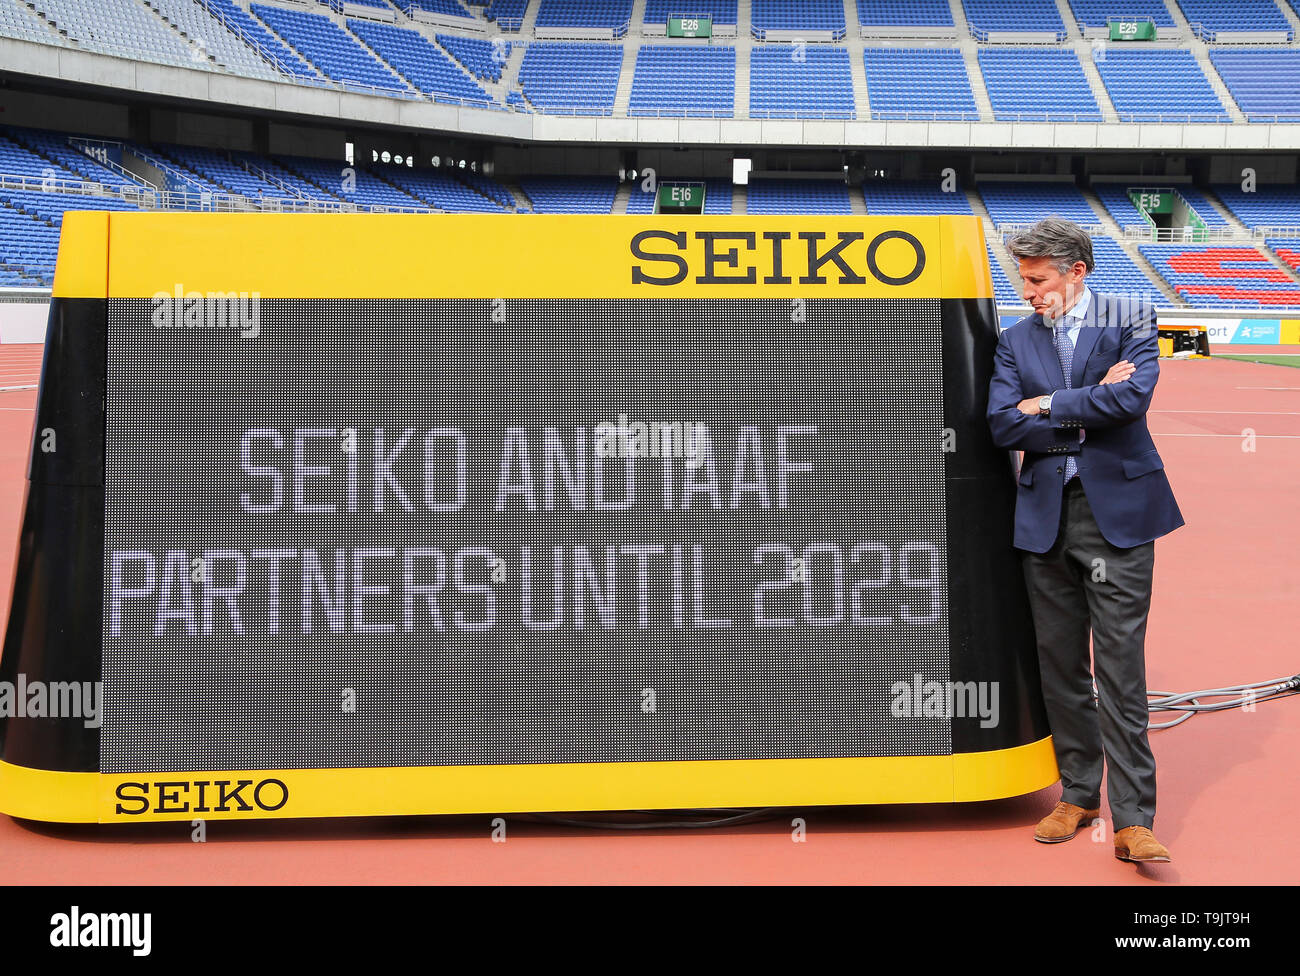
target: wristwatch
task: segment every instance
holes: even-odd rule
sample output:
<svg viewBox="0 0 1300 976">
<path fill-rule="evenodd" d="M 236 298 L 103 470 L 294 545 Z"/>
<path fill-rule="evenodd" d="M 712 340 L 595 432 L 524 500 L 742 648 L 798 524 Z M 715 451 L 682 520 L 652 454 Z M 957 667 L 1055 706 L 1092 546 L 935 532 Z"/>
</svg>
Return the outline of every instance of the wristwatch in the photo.
<svg viewBox="0 0 1300 976">
<path fill-rule="evenodd" d="M 1039 398 L 1038 404 L 1039 410 L 1042 415 L 1050 415 L 1052 396 L 1049 394 Z"/>
</svg>

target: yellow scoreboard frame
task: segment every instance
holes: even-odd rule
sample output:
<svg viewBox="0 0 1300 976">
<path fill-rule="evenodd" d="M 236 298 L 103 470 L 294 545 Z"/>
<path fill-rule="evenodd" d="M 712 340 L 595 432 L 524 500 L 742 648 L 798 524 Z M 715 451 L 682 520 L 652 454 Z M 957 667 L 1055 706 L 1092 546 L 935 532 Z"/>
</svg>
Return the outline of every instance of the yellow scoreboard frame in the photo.
<svg viewBox="0 0 1300 976">
<path fill-rule="evenodd" d="M 951 755 L 731 759 L 121 773 L 100 772 L 98 732 L 76 718 L 0 714 L 0 812 L 44 822 L 98 822 L 972 801 L 1026 794 L 1054 783 L 1058 775 L 1041 702 L 1027 605 L 1010 537 L 1014 484 L 1009 459 L 990 445 L 982 414 L 998 320 L 981 224 L 975 217 L 834 217 L 533 215 L 262 215 L 79 212 L 65 216 L 51 308 L 11 616 L 0 666 L 0 682 L 98 681 L 102 673 L 104 573 L 105 360 L 107 301 L 184 293 L 257 294 L 263 299 L 542 298 L 848 298 L 937 299 L 942 303 L 946 424 L 976 447 L 947 461 L 948 508 L 968 517 L 962 529 L 950 529 L 950 613 L 964 630 L 953 638 L 953 676 L 1002 682 L 1012 716 L 998 731 L 954 733 Z M 58 429 L 59 451 L 40 450 L 40 431 Z"/>
</svg>

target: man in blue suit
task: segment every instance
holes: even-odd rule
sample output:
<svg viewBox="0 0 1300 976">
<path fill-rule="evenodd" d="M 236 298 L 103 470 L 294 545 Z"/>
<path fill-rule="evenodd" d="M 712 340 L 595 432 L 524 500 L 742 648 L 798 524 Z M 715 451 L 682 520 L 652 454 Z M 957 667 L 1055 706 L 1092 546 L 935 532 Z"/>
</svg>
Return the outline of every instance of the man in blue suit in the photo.
<svg viewBox="0 0 1300 976">
<path fill-rule="evenodd" d="M 1152 834 L 1156 797 L 1155 764 L 1149 743 L 1144 641 L 1151 594 L 1155 539 L 1184 524 L 1145 419 L 1159 376 L 1155 309 L 1141 301 L 1091 292 L 1084 279 L 1095 267 L 1088 233 L 1070 221 L 1049 217 L 1007 243 L 1019 263 L 1026 299 L 1036 311 L 1000 334 L 986 415 L 996 444 L 1024 452 L 1017 493 L 1014 544 L 1021 554 L 1036 632 L 1043 693 L 1062 782 L 1061 802 L 1036 828 L 1035 839 L 1047 843 L 1063 842 L 1099 816 L 1101 782 L 1105 763 L 1116 858 L 1133 861 L 1169 861 L 1169 852 Z M 1094 701 L 1089 657 L 1090 630 L 1098 693 Z"/>
</svg>

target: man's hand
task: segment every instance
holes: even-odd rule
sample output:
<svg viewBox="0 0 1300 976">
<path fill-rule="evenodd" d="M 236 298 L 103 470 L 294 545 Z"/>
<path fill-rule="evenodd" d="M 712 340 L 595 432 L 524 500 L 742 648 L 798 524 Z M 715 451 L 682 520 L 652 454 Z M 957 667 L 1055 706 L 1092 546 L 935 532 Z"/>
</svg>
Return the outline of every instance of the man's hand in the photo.
<svg viewBox="0 0 1300 976">
<path fill-rule="evenodd" d="M 1128 379 L 1133 373 L 1136 367 L 1130 362 L 1126 360 L 1121 360 L 1112 366 L 1104 377 L 1100 380 L 1098 385 L 1104 385 L 1122 382 Z"/>
<path fill-rule="evenodd" d="M 1024 414 L 1033 416 L 1040 413 L 1038 396 L 1020 401 L 1017 405 L 1018 410 Z"/>
</svg>

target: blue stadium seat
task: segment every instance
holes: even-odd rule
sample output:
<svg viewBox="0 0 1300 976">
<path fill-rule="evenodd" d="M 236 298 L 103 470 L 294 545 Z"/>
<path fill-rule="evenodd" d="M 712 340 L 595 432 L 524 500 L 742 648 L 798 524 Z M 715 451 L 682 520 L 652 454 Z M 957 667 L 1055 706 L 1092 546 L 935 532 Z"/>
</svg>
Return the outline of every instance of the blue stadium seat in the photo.
<svg viewBox="0 0 1300 976">
<path fill-rule="evenodd" d="M 1300 122 L 1300 49 L 1248 48 L 1235 50 L 1212 49 L 1209 53 L 1212 63 L 1249 122 Z"/>
<path fill-rule="evenodd" d="M 752 0 L 751 15 L 751 31 L 761 39 L 767 31 L 829 31 L 834 39 L 844 38 L 846 31 L 846 24 L 843 0 Z"/>
<path fill-rule="evenodd" d="M 643 23 L 652 24 L 666 24 L 669 15 L 709 15 L 714 24 L 736 25 L 738 21 L 737 8 L 737 0 L 647 0 Z"/>
<path fill-rule="evenodd" d="M 1283 308 L 1300 307 L 1300 286 L 1253 247 L 1150 243 L 1139 245 L 1139 249 L 1156 270 L 1185 301 L 1196 307 L 1243 308 Z"/>
<path fill-rule="evenodd" d="M 628 108 L 628 116 L 731 117 L 734 113 L 735 77 L 736 64 L 735 49 L 729 46 L 690 47 L 662 44 L 643 44 L 638 50 Z"/>
<path fill-rule="evenodd" d="M 868 215 L 917 215 L 972 214 L 972 209 L 966 195 L 959 186 L 950 192 L 945 192 L 940 178 L 929 180 L 890 180 L 866 182 L 861 186 Z"/>
<path fill-rule="evenodd" d="M 961 50 L 954 48 L 904 48 L 867 46 L 864 51 L 865 70 L 872 119 L 933 119 L 978 120 L 979 115 Z"/>
<path fill-rule="evenodd" d="M 998 120 L 1047 121 L 1102 121 L 1102 115 L 1074 50 L 1020 47 L 1016 48 L 981 48 L 977 54 L 995 116 Z"/>
<path fill-rule="evenodd" d="M 1129 195 L 1127 183 L 1100 182 L 1092 184 L 1092 190 L 1099 198 L 1110 215 L 1122 229 L 1135 228 L 1146 230 L 1152 225 L 1134 203 Z"/>
<path fill-rule="evenodd" d="M 812 45 L 804 46 L 771 44 L 753 47 L 750 58 L 750 118 L 818 118 L 851 119 L 856 118 L 849 55 L 846 48 Z"/>
<path fill-rule="evenodd" d="M 1121 121 L 1229 122 L 1231 118 L 1191 52 L 1179 49 L 1137 50 L 1119 49 L 1119 45 L 1111 45 L 1094 61 Z"/>
<path fill-rule="evenodd" d="M 498 38 L 490 40 L 440 33 L 435 36 L 439 44 L 450 53 L 452 57 L 478 78 L 496 82 L 500 81 L 504 66 L 518 42 L 504 41 Z"/>
<path fill-rule="evenodd" d="M 1070 7 L 1080 27 L 1106 28 L 1110 19 L 1121 18 L 1127 20 L 1150 20 L 1158 27 L 1172 28 L 1176 26 L 1172 15 L 1163 0 L 1070 0 Z"/>
<path fill-rule="evenodd" d="M 1068 35 L 1054 0 L 962 0 L 964 13 L 973 32 L 982 39 L 989 32 L 1052 32 L 1061 41 Z"/>
<path fill-rule="evenodd" d="M 848 215 L 852 213 L 848 186 L 842 182 L 826 180 L 770 179 L 751 179 L 747 192 L 747 213 L 760 215 L 781 214 L 813 214 Z"/>
<path fill-rule="evenodd" d="M 1219 32 L 1272 31 L 1286 32 L 1288 42 L 1294 37 L 1289 24 L 1274 0 L 1177 0 L 1182 12 L 1194 29 L 1201 28 L 1204 36 L 1213 41 Z"/>
<path fill-rule="evenodd" d="M 539 0 L 539 7 L 535 23 L 536 27 L 589 27 L 610 28 L 617 37 L 625 34 L 632 15 L 633 0 Z"/>
<path fill-rule="evenodd" d="M 533 177 L 519 180 L 520 187 L 537 213 L 584 213 L 607 214 L 612 212 L 618 184 L 615 178 L 589 177 Z"/>
<path fill-rule="evenodd" d="M 528 45 L 520 67 L 518 84 L 530 104 L 543 112 L 588 115 L 612 115 L 624 50 L 621 45 L 574 42 L 535 42 Z"/>
<path fill-rule="evenodd" d="M 705 202 L 704 211 L 705 215 L 722 214 L 729 214 L 733 212 L 733 186 L 729 180 L 715 179 L 706 179 L 702 181 L 705 185 Z M 627 214 L 650 214 L 654 212 L 655 192 L 643 190 L 639 181 L 631 187 L 631 191 L 628 201 Z"/>
<path fill-rule="evenodd" d="M 858 23 L 863 26 L 907 27 L 912 26 L 951 27 L 955 24 L 949 0 L 857 0 Z"/>
<path fill-rule="evenodd" d="M 375 89 L 394 94 L 404 94 L 411 91 L 404 81 L 385 67 L 347 32 L 324 15 L 254 3 L 250 9 L 306 59 L 332 80 L 348 86 Z"/>
<path fill-rule="evenodd" d="M 426 94 L 444 96 L 445 100 L 462 101 L 481 107 L 497 107 L 489 94 L 446 54 L 417 31 L 374 21 L 348 19 L 346 26 L 410 83 Z"/>
<path fill-rule="evenodd" d="M 1056 216 L 1075 221 L 1085 227 L 1099 225 L 1101 220 L 1084 196 L 1073 183 L 1062 181 L 985 180 L 977 188 L 994 224 L 1030 224 L 1049 216 Z"/>
<path fill-rule="evenodd" d="M 1300 188 L 1293 184 L 1259 184 L 1250 192 L 1245 192 L 1239 183 L 1213 185 L 1216 197 L 1244 224 L 1253 229 L 1259 227 L 1300 227 Z"/>
</svg>

